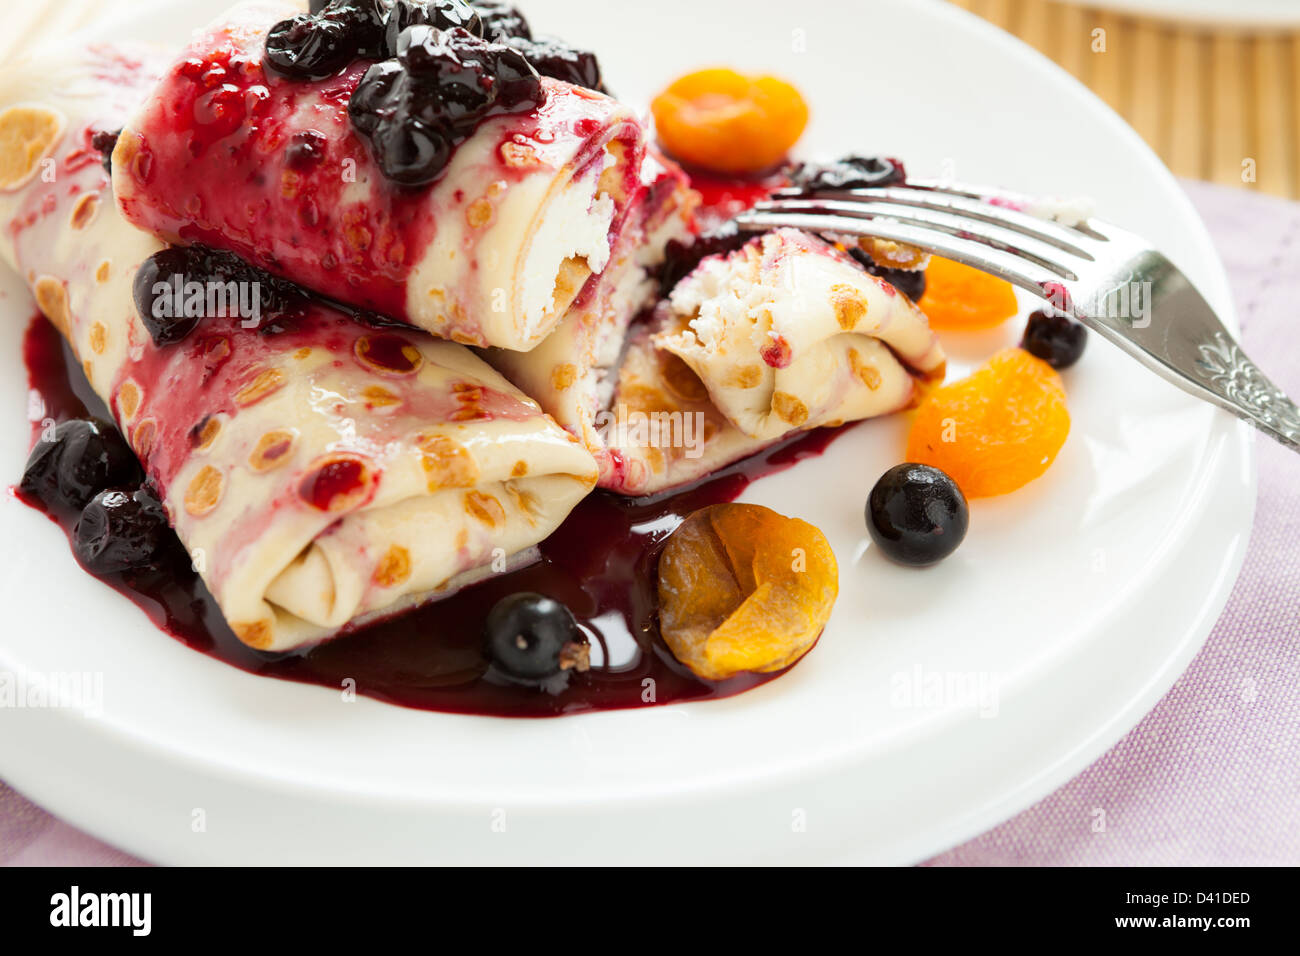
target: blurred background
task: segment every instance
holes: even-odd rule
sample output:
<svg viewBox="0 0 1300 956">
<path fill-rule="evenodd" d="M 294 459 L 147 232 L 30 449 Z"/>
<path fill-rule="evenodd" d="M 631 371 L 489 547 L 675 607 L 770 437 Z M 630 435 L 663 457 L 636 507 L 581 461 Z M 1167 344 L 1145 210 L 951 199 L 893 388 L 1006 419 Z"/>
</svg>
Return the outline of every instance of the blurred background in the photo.
<svg viewBox="0 0 1300 956">
<path fill-rule="evenodd" d="M 1122 115 L 1178 175 L 1300 199 L 1300 0 L 1108 0 L 1087 5 L 1051 0 L 948 0 L 1016 35 L 1068 70 Z"/>
</svg>

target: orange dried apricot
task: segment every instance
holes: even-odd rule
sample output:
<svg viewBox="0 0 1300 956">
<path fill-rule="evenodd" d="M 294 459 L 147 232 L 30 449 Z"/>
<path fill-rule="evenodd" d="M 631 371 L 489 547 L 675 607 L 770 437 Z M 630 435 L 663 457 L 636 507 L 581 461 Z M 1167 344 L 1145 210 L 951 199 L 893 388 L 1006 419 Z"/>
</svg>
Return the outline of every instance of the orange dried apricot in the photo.
<svg viewBox="0 0 1300 956">
<path fill-rule="evenodd" d="M 935 390 L 921 402 L 912 424 L 906 454 L 909 461 L 938 467 L 952 477 L 968 498 L 995 496 L 1013 491 L 1045 473 L 1068 437 L 1070 421 L 1062 379 L 1051 366 L 1020 348 L 1009 348 L 995 354 L 969 377 Z"/>
<path fill-rule="evenodd" d="M 802 134 L 808 119 L 808 108 L 800 92 L 788 82 L 769 75 L 750 76 L 730 69 L 716 68 L 692 72 L 679 78 L 652 100 L 652 111 L 661 143 L 673 156 L 692 165 L 727 174 L 749 174 L 769 169 L 781 161 Z"/>
<path fill-rule="evenodd" d="M 828 619 L 838 593 L 838 567 L 829 543 L 819 529 L 801 520 L 785 517 L 767 508 L 748 504 L 719 504 L 692 513 L 670 537 L 660 558 L 658 583 L 661 634 L 674 655 L 700 677 L 718 681 L 742 672 L 770 672 L 791 666 L 812 647 Z"/>
<path fill-rule="evenodd" d="M 926 290 L 917 304 L 928 317 L 932 328 L 939 330 L 969 331 L 993 328 L 1017 314 L 1018 306 L 1013 286 L 1008 282 L 964 264 L 933 255 L 926 271 Z"/>
</svg>

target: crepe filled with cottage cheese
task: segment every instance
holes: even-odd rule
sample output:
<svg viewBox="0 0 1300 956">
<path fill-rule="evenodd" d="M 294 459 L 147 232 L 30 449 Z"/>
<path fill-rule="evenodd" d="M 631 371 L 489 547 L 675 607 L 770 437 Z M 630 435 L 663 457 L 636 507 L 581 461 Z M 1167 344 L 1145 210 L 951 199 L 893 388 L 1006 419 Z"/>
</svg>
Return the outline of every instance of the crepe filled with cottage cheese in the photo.
<svg viewBox="0 0 1300 956">
<path fill-rule="evenodd" d="M 670 241 L 689 242 L 694 209 L 700 200 L 680 168 L 651 149 L 642 167 L 642 180 L 605 271 L 591 279 L 555 330 L 540 344 L 526 353 L 494 348 L 483 353 L 486 360 L 539 403 L 558 423 L 582 439 L 598 460 L 603 480 L 612 479 L 617 463 L 612 460 L 606 432 L 615 385 L 624 356 L 629 326 L 636 315 L 654 303 L 658 289 L 656 270 L 663 260 L 665 248 Z"/>
<path fill-rule="evenodd" d="M 797 429 L 872 417 L 903 409 L 913 401 L 917 376 L 942 377 L 945 355 L 924 314 L 889 284 L 863 271 L 839 250 L 806 233 L 783 229 L 767 233 L 728 255 L 707 258 L 672 291 L 666 325 L 654 337 L 654 345 L 679 357 L 698 375 L 719 411 L 747 437 L 771 440 Z"/>
<path fill-rule="evenodd" d="M 650 494 L 698 479 L 799 431 L 892 413 L 913 406 L 929 383 L 943 379 L 946 357 L 924 314 L 886 282 L 868 273 L 840 250 L 811 235 L 793 230 L 778 230 L 753 239 L 733 252 L 705 257 L 631 337 L 611 405 L 616 420 L 606 436 L 611 467 L 602 471 L 601 486 L 635 495 Z"/>
<path fill-rule="evenodd" d="M 397 60 L 356 59 L 333 76 L 311 80 L 290 79 L 267 67 L 264 56 L 269 29 L 300 10 L 279 0 L 253 0 L 238 5 L 195 36 L 126 124 L 114 156 L 115 195 L 127 220 L 173 243 L 200 243 L 223 249 L 338 301 L 378 311 L 459 343 L 527 351 L 542 341 L 563 318 L 589 278 L 605 269 L 637 185 L 645 133 L 634 112 L 605 94 L 547 77 L 540 78 L 541 105 L 486 118 L 454 149 L 436 181 L 415 185 L 388 179 L 358 127 L 351 98 L 375 64 L 395 71 L 375 85 L 387 89 L 402 81 Z"/>
<path fill-rule="evenodd" d="M 597 466 L 586 448 L 467 348 L 400 327 L 360 324 L 337 309 L 307 297 L 284 314 L 204 316 L 181 340 L 158 345 L 136 309 L 132 286 L 140 266 L 165 247 L 119 215 L 93 136 L 116 128 L 145 95 L 154 73 L 147 57 L 101 46 L 19 64 L 0 76 L 0 255 L 26 279 L 41 309 L 66 337 L 94 390 L 104 400 L 159 493 L 171 523 L 235 633 L 253 648 L 282 651 L 314 643 L 370 618 L 389 614 L 524 558 L 596 483 Z"/>
</svg>

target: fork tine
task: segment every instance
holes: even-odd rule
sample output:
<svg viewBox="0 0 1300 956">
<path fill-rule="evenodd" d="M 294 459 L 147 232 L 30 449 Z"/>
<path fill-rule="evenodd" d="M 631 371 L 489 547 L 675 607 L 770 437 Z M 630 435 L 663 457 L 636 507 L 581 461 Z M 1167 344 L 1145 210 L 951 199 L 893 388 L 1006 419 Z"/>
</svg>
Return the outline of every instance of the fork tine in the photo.
<svg viewBox="0 0 1300 956">
<path fill-rule="evenodd" d="M 782 190 L 774 198 L 824 198 L 845 201 L 876 201 L 887 200 L 913 207 L 945 212 L 975 219 L 1032 237 L 1073 255 L 1092 261 L 1098 259 L 1098 243 L 1105 241 L 1104 237 L 1027 213 L 1008 205 L 1015 198 L 994 193 L 977 194 L 969 191 L 970 187 L 949 188 L 924 182 L 909 182 L 905 185 L 874 187 L 850 190 L 816 191 L 799 194 L 797 190 Z"/>
<path fill-rule="evenodd" d="M 1019 211 L 1012 203 L 1026 204 L 1033 201 L 1033 196 L 964 183 L 958 184 L 935 180 L 908 180 L 907 185 L 933 192 L 950 194 L 1014 212 Z M 1098 226 L 1104 225 L 1090 217 L 1075 223 L 1065 224 L 1056 220 L 1020 211 L 1020 215 L 1038 224 L 1039 228 L 1051 229 L 1067 241 L 1077 242 L 1085 238 L 1093 241 L 1094 251 L 1106 254 L 1110 252 L 1103 246 L 1098 246 L 1112 241 L 1117 237 L 1105 234 Z M 1146 244 L 1130 233 L 1123 234 L 1136 240 L 1140 246 Z M 1108 222 L 1105 229 L 1115 231 Z"/>
<path fill-rule="evenodd" d="M 1074 281 L 1079 277 L 1068 265 L 1061 262 L 1068 256 L 1058 246 L 989 221 L 972 222 L 970 218 L 937 207 L 872 201 L 864 196 L 855 196 L 851 199 L 783 199 L 761 203 L 756 208 L 763 211 L 825 212 L 862 219 L 888 218 L 906 223 L 931 227 L 962 238 L 968 238 L 1017 254 L 1055 273 L 1060 278 Z"/>
<path fill-rule="evenodd" d="M 878 237 L 912 245 L 998 276 L 1039 296 L 1050 297 L 1052 289 L 1062 282 L 1058 275 L 1019 256 L 973 240 L 958 237 L 936 229 L 884 219 L 863 219 L 824 213 L 771 212 L 756 208 L 734 217 L 739 228 L 756 231 L 787 227 L 815 233 L 837 233 Z"/>
</svg>

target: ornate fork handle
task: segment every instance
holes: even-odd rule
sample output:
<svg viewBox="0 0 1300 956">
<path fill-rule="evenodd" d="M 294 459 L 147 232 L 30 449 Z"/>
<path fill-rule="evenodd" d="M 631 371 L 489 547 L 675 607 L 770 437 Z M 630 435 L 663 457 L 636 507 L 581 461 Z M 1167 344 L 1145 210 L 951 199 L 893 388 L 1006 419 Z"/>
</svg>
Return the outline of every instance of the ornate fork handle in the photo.
<svg viewBox="0 0 1300 956">
<path fill-rule="evenodd" d="M 1150 287 L 1151 314 L 1143 324 L 1104 313 L 1084 320 L 1149 367 L 1186 390 L 1242 418 L 1287 447 L 1300 453 L 1300 408 L 1252 362 L 1196 288 L 1166 257 L 1147 249 L 1114 270 L 1104 285 L 1110 287 L 1137 280 Z"/>
<path fill-rule="evenodd" d="M 1294 448 L 1300 449 L 1300 408 L 1269 380 L 1230 337 L 1221 332 L 1215 332 L 1209 342 L 1200 345 L 1194 367 L 1209 389 L 1231 403 L 1235 412 Z"/>
</svg>

